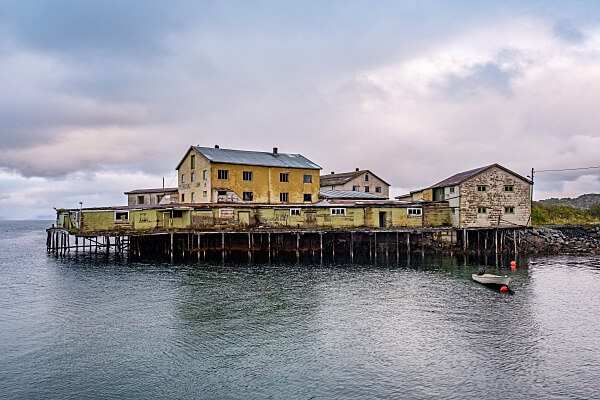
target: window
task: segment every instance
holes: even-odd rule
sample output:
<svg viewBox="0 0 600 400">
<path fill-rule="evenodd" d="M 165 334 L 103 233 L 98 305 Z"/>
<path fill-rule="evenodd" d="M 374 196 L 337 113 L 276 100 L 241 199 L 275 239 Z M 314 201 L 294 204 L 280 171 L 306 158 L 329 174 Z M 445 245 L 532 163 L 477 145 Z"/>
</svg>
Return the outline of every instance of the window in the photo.
<svg viewBox="0 0 600 400">
<path fill-rule="evenodd" d="M 312 175 L 306 175 L 305 173 L 303 180 L 304 178 L 304 183 L 312 183 Z"/>
<path fill-rule="evenodd" d="M 382 188 L 379 186 L 378 186 L 375 188 L 375 192 L 380 193 L 382 192 Z"/>
<path fill-rule="evenodd" d="M 225 218 L 230 219 L 234 218 L 234 210 L 230 208 L 230 209 L 221 208 L 220 210 L 219 208 L 219 218 Z"/>
<path fill-rule="evenodd" d="M 449 189 L 449 193 L 455 193 L 455 187 L 450 187 Z"/>
<path fill-rule="evenodd" d="M 344 208 L 331 208 L 330 211 L 330 215 L 346 215 L 346 209 Z"/>
<path fill-rule="evenodd" d="M 487 214 L 487 208 L 485 207 L 478 207 L 478 214 Z"/>
<path fill-rule="evenodd" d="M 181 183 L 185 183 L 185 176 L 183 173 L 181 176 Z"/>
<path fill-rule="evenodd" d="M 451 207 L 451 211 L 453 215 L 456 214 L 456 209 L 454 206 L 452 209 Z"/>
<path fill-rule="evenodd" d="M 370 189 L 369 190 L 369 186 L 365 186 L 364 188 L 364 192 L 367 193 L 368 193 Z"/>
<path fill-rule="evenodd" d="M 194 202 L 195 198 L 195 194 L 193 191 L 191 194 L 191 202 Z"/>
<path fill-rule="evenodd" d="M 356 192 L 360 191 L 360 187 L 358 186 L 353 186 L 353 191 L 358 191 Z"/>
<path fill-rule="evenodd" d="M 505 214 L 514 214 L 515 211 L 513 206 L 509 206 L 504 208 Z"/>
<path fill-rule="evenodd" d="M 369 181 L 369 175 L 367 174 L 365 174 L 365 181 Z"/>
<path fill-rule="evenodd" d="M 507 192 L 514 192 L 514 185 L 504 185 L 504 191 Z"/>
<path fill-rule="evenodd" d="M 183 210 L 172 210 L 171 214 L 172 216 L 172 218 L 182 218 L 183 216 Z"/>
<path fill-rule="evenodd" d="M 252 181 L 253 177 L 253 173 L 250 171 L 243 171 L 243 180 L 246 181 Z"/>
<path fill-rule="evenodd" d="M 289 173 L 280 173 L 280 182 L 289 182 Z"/>
<path fill-rule="evenodd" d="M 243 201 L 252 201 L 253 199 L 253 192 L 243 192 Z"/>
<path fill-rule="evenodd" d="M 139 216 L 139 222 L 148 222 L 148 218 L 147 213 L 140 213 Z"/>
<path fill-rule="evenodd" d="M 478 185 L 477 187 L 477 191 L 480 192 L 486 192 L 487 190 L 487 186 L 485 185 Z"/>
<path fill-rule="evenodd" d="M 145 202 L 145 196 L 141 195 L 139 196 L 137 196 L 137 202 L 138 206 L 140 204 L 144 204 Z"/>
<path fill-rule="evenodd" d="M 191 164 L 190 168 L 193 169 L 195 169 L 195 155 L 191 155 Z"/>
<path fill-rule="evenodd" d="M 203 180 L 207 180 L 207 170 L 203 170 Z"/>
<path fill-rule="evenodd" d="M 422 209 L 420 208 L 407 208 L 407 214 L 409 217 L 420 216 L 422 215 Z"/>
<path fill-rule="evenodd" d="M 156 204 L 160 204 L 161 201 L 163 197 L 163 195 L 156 195 Z"/>
<path fill-rule="evenodd" d="M 203 197 L 207 197 L 207 191 L 203 191 Z"/>
<path fill-rule="evenodd" d="M 194 182 L 195 177 L 195 173 L 191 173 L 191 182 Z"/>
<path fill-rule="evenodd" d="M 219 190 L 217 193 L 218 196 L 226 196 L 227 194 L 227 192 L 222 190 Z"/>
<path fill-rule="evenodd" d="M 218 170 L 218 179 L 223 180 L 227 180 L 228 178 L 228 170 Z"/>
<path fill-rule="evenodd" d="M 280 202 L 288 202 L 289 200 L 289 193 L 280 193 Z"/>
<path fill-rule="evenodd" d="M 309 193 L 305 193 L 303 197 L 305 203 L 306 202 L 311 202 L 312 200 L 312 195 Z"/>
<path fill-rule="evenodd" d="M 115 221 L 128 221 L 129 219 L 129 212 L 127 211 L 115 211 Z"/>
<path fill-rule="evenodd" d="M 290 215 L 293 216 L 300 216 L 301 210 L 302 209 L 297 208 L 295 209 L 290 209 Z"/>
<path fill-rule="evenodd" d="M 182 203 L 185 202 L 185 194 L 182 193 L 181 196 L 181 201 Z"/>
</svg>

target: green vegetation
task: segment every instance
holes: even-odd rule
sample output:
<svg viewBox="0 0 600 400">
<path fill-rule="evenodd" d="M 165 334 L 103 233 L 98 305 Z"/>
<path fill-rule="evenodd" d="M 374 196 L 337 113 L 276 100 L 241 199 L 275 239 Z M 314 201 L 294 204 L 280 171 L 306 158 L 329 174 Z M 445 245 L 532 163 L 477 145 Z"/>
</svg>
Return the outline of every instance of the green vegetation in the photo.
<svg viewBox="0 0 600 400">
<path fill-rule="evenodd" d="M 543 204 L 538 202 L 534 202 L 532 210 L 532 222 L 534 226 L 547 225 L 577 225 L 595 223 L 600 223 L 600 204 L 593 205 L 588 209 L 582 209 L 564 205 L 555 205 Z"/>
</svg>

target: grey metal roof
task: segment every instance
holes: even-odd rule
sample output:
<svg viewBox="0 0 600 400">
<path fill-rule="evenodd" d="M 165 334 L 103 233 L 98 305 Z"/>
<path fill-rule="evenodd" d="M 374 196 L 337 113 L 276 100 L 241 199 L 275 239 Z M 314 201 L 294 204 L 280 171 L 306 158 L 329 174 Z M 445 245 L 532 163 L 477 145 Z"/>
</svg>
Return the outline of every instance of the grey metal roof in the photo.
<svg viewBox="0 0 600 400">
<path fill-rule="evenodd" d="M 532 184 L 530 180 L 512 171 L 507 168 L 496 163 L 478 168 L 458 173 L 435 184 L 429 187 L 429 189 L 450 186 L 459 184 L 476 175 L 488 169 L 493 167 L 497 167 L 511 174 L 520 179 Z"/>
<path fill-rule="evenodd" d="M 354 191 L 330 190 L 320 190 L 320 195 L 327 199 L 350 199 L 373 200 L 387 200 L 387 197 L 380 196 L 370 193 Z"/>
<path fill-rule="evenodd" d="M 194 146 L 192 147 L 209 160 L 216 163 L 225 163 L 247 165 L 290 168 L 317 169 L 321 169 L 321 167 L 299 154 L 295 154 L 264 152 L 202 147 Z"/>
<path fill-rule="evenodd" d="M 385 184 L 389 185 L 390 184 L 380 178 L 369 170 L 360 170 L 356 171 L 341 173 L 334 173 L 326 175 L 322 175 L 320 178 L 320 187 L 328 186 L 332 186 L 343 185 L 355 178 L 367 173 L 375 177 L 380 180 Z"/>
<path fill-rule="evenodd" d="M 137 189 L 123 193 L 126 194 L 131 194 L 152 193 L 166 193 L 177 192 L 179 188 L 154 188 L 150 189 Z"/>
</svg>

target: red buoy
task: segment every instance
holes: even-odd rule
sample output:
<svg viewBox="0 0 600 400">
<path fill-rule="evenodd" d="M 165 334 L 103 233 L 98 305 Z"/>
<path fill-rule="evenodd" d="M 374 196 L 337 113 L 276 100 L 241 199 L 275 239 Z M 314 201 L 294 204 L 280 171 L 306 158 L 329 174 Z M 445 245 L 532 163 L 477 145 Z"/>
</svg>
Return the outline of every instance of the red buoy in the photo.
<svg viewBox="0 0 600 400">
<path fill-rule="evenodd" d="M 511 261 L 510 266 L 511 269 L 516 269 L 517 266 L 516 261 Z"/>
<path fill-rule="evenodd" d="M 509 290 L 507 286 L 503 285 L 502 287 L 501 285 L 500 292 L 504 293 L 509 291 L 507 290 Z"/>
</svg>

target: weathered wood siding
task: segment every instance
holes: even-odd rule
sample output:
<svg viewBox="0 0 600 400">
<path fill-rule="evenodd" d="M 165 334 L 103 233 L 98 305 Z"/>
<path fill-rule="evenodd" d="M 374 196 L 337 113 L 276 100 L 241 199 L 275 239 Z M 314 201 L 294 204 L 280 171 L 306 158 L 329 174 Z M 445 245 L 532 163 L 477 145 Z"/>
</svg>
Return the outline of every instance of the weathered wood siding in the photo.
<svg viewBox="0 0 600 400">
<path fill-rule="evenodd" d="M 519 225 L 525 225 L 530 224 L 531 205 L 530 200 L 530 187 L 529 183 L 499 168 L 494 167 L 463 182 L 460 186 L 460 228 L 482 227 L 489 227 Z M 514 214 L 505 213 L 505 207 L 514 207 Z M 509 192 L 504 190 L 505 185 L 512 185 L 515 191 Z M 478 191 L 478 185 L 486 185 L 486 191 Z M 487 212 L 483 213 L 478 212 L 479 207 L 485 207 Z"/>
</svg>

